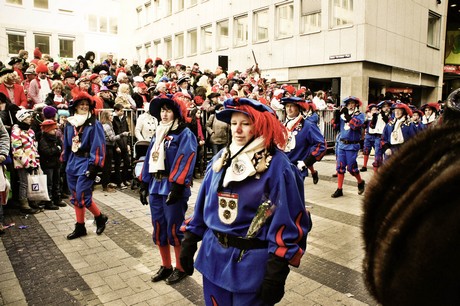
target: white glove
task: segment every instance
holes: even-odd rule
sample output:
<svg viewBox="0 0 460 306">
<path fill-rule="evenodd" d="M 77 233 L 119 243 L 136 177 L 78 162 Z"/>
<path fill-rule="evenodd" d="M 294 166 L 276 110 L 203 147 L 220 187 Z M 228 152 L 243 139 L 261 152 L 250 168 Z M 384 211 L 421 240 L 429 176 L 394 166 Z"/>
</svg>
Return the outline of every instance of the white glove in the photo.
<svg viewBox="0 0 460 306">
<path fill-rule="evenodd" d="M 304 161 L 300 160 L 298 161 L 297 162 L 297 168 L 301 171 L 303 171 L 306 167 L 306 163 L 305 165 Z"/>
<path fill-rule="evenodd" d="M 392 153 L 391 149 L 387 149 L 385 152 L 386 157 L 387 156 L 390 156 Z"/>
<path fill-rule="evenodd" d="M 123 134 L 121 135 L 125 136 L 129 136 L 130 133 L 127 131 L 121 133 Z"/>
</svg>

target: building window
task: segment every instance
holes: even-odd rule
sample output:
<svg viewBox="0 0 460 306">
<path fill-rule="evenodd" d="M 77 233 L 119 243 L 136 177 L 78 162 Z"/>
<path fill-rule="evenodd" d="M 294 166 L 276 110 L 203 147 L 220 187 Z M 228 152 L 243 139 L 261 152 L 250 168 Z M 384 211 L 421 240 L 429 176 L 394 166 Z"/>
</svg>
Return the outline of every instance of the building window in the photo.
<svg viewBox="0 0 460 306">
<path fill-rule="evenodd" d="M 44 9 L 48 9 L 48 0 L 34 0 L 34 6 L 35 8 Z"/>
<path fill-rule="evenodd" d="M 137 24 L 137 28 L 141 28 L 142 26 L 142 7 L 138 7 L 139 8 L 136 8 Z"/>
<path fill-rule="evenodd" d="M 175 58 L 182 58 L 184 55 L 184 34 L 182 33 L 175 35 Z"/>
<path fill-rule="evenodd" d="M 72 39 L 59 38 L 59 57 L 66 58 L 74 58 L 74 40 Z"/>
<path fill-rule="evenodd" d="M 110 17 L 110 34 L 118 34 L 118 18 L 116 17 Z"/>
<path fill-rule="evenodd" d="M 151 12 L 152 8 L 151 6 L 151 2 L 147 2 L 146 4 L 145 2 L 145 23 L 143 24 L 149 24 L 151 19 Z"/>
<path fill-rule="evenodd" d="M 181 11 L 184 10 L 185 4 L 184 5 L 185 0 L 178 0 L 177 3 L 178 1 L 177 6 L 177 11 Z"/>
<path fill-rule="evenodd" d="M 229 23 L 228 19 L 223 21 L 217 22 L 217 48 L 218 50 L 228 48 L 229 46 Z"/>
<path fill-rule="evenodd" d="M 301 9 L 300 28 L 301 34 L 316 32 L 321 30 L 321 0 L 302 0 L 301 5 Z"/>
<path fill-rule="evenodd" d="M 267 9 L 255 12 L 254 13 L 254 35 L 253 40 L 254 42 L 258 42 L 267 41 L 268 39 L 269 14 L 267 13 L 269 13 L 268 9 Z"/>
<path fill-rule="evenodd" d="M 164 40 L 166 54 L 166 58 L 167 60 L 172 58 L 172 39 L 169 35 L 169 37 L 165 37 Z"/>
<path fill-rule="evenodd" d="M 22 5 L 22 0 L 6 0 L 7 5 L 8 4 L 21 5 Z"/>
<path fill-rule="evenodd" d="M 169 16 L 172 15 L 172 0 L 166 0 L 165 3 L 165 16 Z"/>
<path fill-rule="evenodd" d="M 190 0 L 190 7 L 197 5 L 197 2 L 199 1 L 195 0 Z"/>
<path fill-rule="evenodd" d="M 97 32 L 98 27 L 97 24 L 97 16 L 95 15 L 89 15 L 88 18 L 88 30 L 92 32 Z"/>
<path fill-rule="evenodd" d="M 150 53 L 151 43 L 149 42 L 144 44 L 146 54 L 146 58 L 149 58 L 150 57 Z"/>
<path fill-rule="evenodd" d="M 201 28 L 201 52 L 204 53 L 212 51 L 212 29 L 211 25 L 209 25 Z"/>
<path fill-rule="evenodd" d="M 36 34 L 34 35 L 35 41 L 35 46 L 39 48 L 41 52 L 46 54 L 50 54 L 50 36 L 48 35 L 44 35 Z"/>
<path fill-rule="evenodd" d="M 60 0 L 62 1 L 58 1 L 58 12 L 60 13 L 69 14 L 73 14 L 75 11 L 77 5 L 79 5 L 74 2 L 76 1 L 68 0 Z"/>
<path fill-rule="evenodd" d="M 100 15 L 99 22 L 99 32 L 106 33 L 108 32 L 108 30 L 107 17 L 101 16 Z"/>
<path fill-rule="evenodd" d="M 248 39 L 248 17 L 249 16 L 245 15 L 243 16 L 235 17 L 234 20 L 233 33 L 234 31 L 233 37 L 234 35 L 234 46 L 242 46 L 247 45 Z"/>
<path fill-rule="evenodd" d="M 276 33 L 276 38 L 279 38 L 292 37 L 293 33 L 293 22 L 294 14 L 293 12 L 294 10 L 292 2 L 291 4 L 281 5 L 276 7 L 276 18 L 277 22 Z"/>
<path fill-rule="evenodd" d="M 159 1 L 154 1 L 153 4 L 152 12 L 153 16 L 153 19 L 154 21 L 159 19 L 160 17 L 160 13 L 159 15 L 160 10 Z"/>
<path fill-rule="evenodd" d="M 24 45 L 25 37 L 25 33 L 23 34 L 17 34 L 9 33 L 7 34 L 8 38 L 8 53 L 11 54 L 18 54 L 20 50 L 26 49 L 25 48 L 25 43 Z"/>
<path fill-rule="evenodd" d="M 188 31 L 188 55 L 190 55 L 192 56 L 197 54 L 198 49 L 197 44 L 197 31 L 195 30 L 190 30 L 192 31 Z"/>
<path fill-rule="evenodd" d="M 429 11 L 428 25 L 427 40 L 427 44 L 432 47 L 439 48 L 440 46 L 440 40 L 441 20 L 441 16 L 435 13 L 436 12 Z"/>
<path fill-rule="evenodd" d="M 159 54 L 159 48 L 161 41 L 159 40 L 157 40 L 153 42 L 153 48 L 152 52 L 153 56 L 157 57 Z"/>
<path fill-rule="evenodd" d="M 142 46 L 136 46 L 136 58 L 138 61 L 138 63 L 141 67 L 141 52 Z"/>
<path fill-rule="evenodd" d="M 329 0 L 331 8 L 330 12 L 331 20 L 331 26 L 336 27 L 346 25 L 353 24 L 353 0 Z"/>
</svg>

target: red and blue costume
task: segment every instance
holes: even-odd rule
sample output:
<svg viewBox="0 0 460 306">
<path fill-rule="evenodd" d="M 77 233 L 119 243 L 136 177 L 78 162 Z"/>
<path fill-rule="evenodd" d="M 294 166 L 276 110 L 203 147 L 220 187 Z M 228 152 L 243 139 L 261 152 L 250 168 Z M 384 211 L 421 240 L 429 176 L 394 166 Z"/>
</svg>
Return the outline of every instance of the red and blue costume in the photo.
<svg viewBox="0 0 460 306">
<path fill-rule="evenodd" d="M 81 126 L 77 127 L 67 124 L 64 129 L 64 136 L 62 160 L 67 163 L 66 170 L 68 185 L 72 196 L 70 200 L 73 205 L 80 207 L 90 207 L 92 204 L 92 186 L 94 183 L 94 178 L 90 178 L 85 175 L 91 164 L 92 166 L 102 168 L 104 164 L 105 152 L 105 134 L 101 123 L 93 115 Z M 77 152 L 72 152 L 72 141 L 75 136 L 79 136 L 81 144 Z"/>
<path fill-rule="evenodd" d="M 267 305 L 267 299 L 273 300 L 272 304 L 280 300 L 284 292 L 284 282 L 289 272 L 288 264 L 297 268 L 306 249 L 306 237 L 312 226 L 310 215 L 305 208 L 304 197 L 304 185 L 299 171 L 281 150 L 270 147 L 258 146 L 263 136 L 256 135 L 235 153 L 231 146 L 220 151 L 211 161 L 198 194 L 193 215 L 184 222 L 185 237 L 181 254 L 181 262 L 188 274 L 193 272 L 193 255 L 196 250 L 196 241 L 203 240 L 194 266 L 203 276 L 204 297 L 206 305 Z M 235 98 L 224 101 L 225 109 L 215 114 L 220 121 L 230 122 L 232 112 L 254 113 L 259 112 L 266 115 L 252 120 L 262 126 L 283 129 L 272 110 L 268 107 L 252 99 Z M 269 133 L 274 130 L 268 128 L 265 132 Z M 250 173 L 246 171 L 253 168 Z"/>
<path fill-rule="evenodd" d="M 183 127 L 169 132 L 163 141 L 165 142 L 165 170 L 159 173 L 149 173 L 149 158 L 146 158 L 144 164 L 142 171 L 141 178 L 143 182 L 148 184 L 148 189 L 149 199 L 153 228 L 153 233 L 152 237 L 155 244 L 160 246 L 167 245 L 179 246 L 182 238 L 183 234 L 179 229 L 185 218 L 185 213 L 187 209 L 187 203 L 191 193 L 190 187 L 192 179 L 196 158 L 196 151 L 197 143 L 196 138 L 189 128 Z M 166 204 L 167 197 L 171 190 L 173 183 L 180 185 L 185 186 L 182 196 L 175 204 L 171 205 Z M 146 154 L 146 156 L 152 155 L 152 149 L 157 137 L 153 137 Z"/>
<path fill-rule="evenodd" d="M 389 148 L 392 154 L 399 150 L 400 146 L 411 138 L 417 134 L 417 129 L 414 124 L 409 117 L 412 117 L 412 111 L 406 104 L 402 103 L 397 103 L 392 107 L 396 108 L 401 109 L 405 112 L 399 119 L 395 117 L 386 125 L 382 135 L 381 142 L 382 151 L 383 151 L 388 159 L 388 155 L 385 153 Z"/>
<path fill-rule="evenodd" d="M 351 120 L 348 121 L 342 114 L 340 117 L 340 138 L 338 142 L 338 146 L 339 152 L 337 159 L 337 165 L 336 169 L 339 174 L 344 174 L 346 169 L 347 169 L 350 174 L 354 174 L 359 173 L 358 166 L 356 161 L 358 152 L 360 148 L 361 133 L 365 118 L 363 113 L 357 111 L 352 114 Z"/>
<path fill-rule="evenodd" d="M 311 166 L 316 162 L 322 159 L 326 152 L 327 146 L 326 141 L 317 124 L 318 115 L 315 113 L 307 117 L 301 113 L 295 118 L 289 118 L 287 117 L 284 124 L 288 132 L 288 142 L 284 151 L 293 164 L 296 166 L 298 161 L 303 161 L 306 167 L 299 169 L 303 178 L 308 177 L 308 172 L 307 167 Z M 303 109 L 305 102 L 301 99 L 296 97 L 282 98 L 282 104 L 293 103 L 299 105 L 299 109 Z"/>
<path fill-rule="evenodd" d="M 370 120 L 366 120 L 367 124 L 366 131 L 364 139 L 363 154 L 366 160 L 365 160 L 364 164 L 367 165 L 367 160 L 373 147 L 374 150 L 374 161 L 372 164 L 375 170 L 380 167 L 383 161 L 383 153 L 381 149 L 380 142 L 384 127 L 385 127 L 389 119 L 383 113 L 377 112 L 373 113 Z M 368 109 L 369 113 L 373 108 L 378 108 L 377 104 L 368 104 Z"/>
<path fill-rule="evenodd" d="M 344 106 L 334 121 L 338 123 L 340 131 L 337 148 L 337 166 L 336 166 L 338 181 L 338 188 L 331 197 L 335 198 L 343 195 L 342 189 L 344 180 L 344 175 L 346 170 L 358 180 L 358 194 L 362 194 L 364 192 L 365 184 L 360 175 L 357 162 L 357 157 L 360 147 L 361 133 L 365 119 L 364 113 L 360 112 L 358 107 L 362 105 L 362 102 L 356 97 L 351 96 L 344 99 L 343 103 Z M 349 109 L 348 107 L 351 102 L 356 106 L 352 109 Z"/>
<path fill-rule="evenodd" d="M 71 194 L 71 202 L 74 206 L 77 222 L 75 226 L 75 230 L 66 237 L 70 240 L 78 238 L 87 234 L 85 226 L 85 209 L 87 208 L 94 215 L 97 228 L 95 233 L 100 236 L 105 229 L 106 223 L 109 218 L 101 213 L 97 205 L 92 198 L 92 187 L 99 168 L 103 167 L 106 154 L 105 134 L 102 125 L 96 118 L 93 112 L 95 107 L 95 101 L 88 93 L 80 91 L 77 87 L 72 93 L 73 97 L 72 111 L 76 113 L 68 118 L 68 122 L 64 129 L 63 151 L 61 157 L 62 161 L 66 164 L 67 183 Z M 84 104 L 89 105 L 89 113 Z"/>
<path fill-rule="evenodd" d="M 215 299 L 219 305 L 226 305 L 229 301 L 224 299 L 226 291 L 242 294 L 237 296 L 239 300 L 233 300 L 233 305 L 258 305 L 256 295 L 265 274 L 265 264 L 270 253 L 285 259 L 293 266 L 298 267 L 306 248 L 306 237 L 311 227 L 310 217 L 304 206 L 304 188 L 302 180 L 297 169 L 281 151 L 276 151 L 268 169 L 258 177 L 247 178 L 244 182 L 235 182 L 217 192 L 223 171 L 215 172 L 209 168 L 199 191 L 194 211 L 193 216 L 185 222 L 185 229 L 204 239 L 194 265 L 202 274 L 204 279 L 218 286 L 205 294 L 206 305 L 210 305 L 210 300 Z M 226 246 L 219 242 L 218 235 L 230 235 L 236 237 L 245 237 L 253 219 L 260 205 L 269 200 L 272 204 L 273 214 L 254 238 L 267 243 L 265 248 L 246 250 L 241 257 L 242 250 L 236 247 Z M 235 219 L 231 224 L 223 223 L 218 215 L 222 215 L 221 201 L 226 198 L 232 199 L 236 202 Z M 219 158 L 223 151 L 212 160 L 212 164 Z M 225 289 L 222 296 L 218 287 Z"/>
</svg>

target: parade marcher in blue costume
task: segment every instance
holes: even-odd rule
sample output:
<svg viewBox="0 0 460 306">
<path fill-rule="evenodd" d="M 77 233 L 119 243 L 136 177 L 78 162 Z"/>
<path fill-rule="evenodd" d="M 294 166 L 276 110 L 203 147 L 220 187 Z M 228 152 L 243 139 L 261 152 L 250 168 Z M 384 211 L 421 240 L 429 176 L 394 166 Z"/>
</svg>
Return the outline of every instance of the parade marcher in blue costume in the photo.
<svg viewBox="0 0 460 306">
<path fill-rule="evenodd" d="M 185 124 L 188 120 L 186 107 L 180 100 L 175 100 L 163 95 L 151 101 L 149 112 L 160 121 L 147 152 L 141 175 L 141 202 L 146 205 L 150 202 L 150 207 L 153 229 L 153 241 L 158 246 L 162 261 L 162 265 L 159 270 L 152 278 L 153 282 L 164 280 L 170 285 L 181 281 L 186 275 L 181 266 L 179 258 L 183 234 L 179 229 L 184 220 L 188 200 L 191 194 L 190 188 L 196 160 L 197 148 L 197 138 Z M 176 258 L 176 268 L 173 269 L 171 262 L 170 246 L 173 246 Z"/>
<path fill-rule="evenodd" d="M 422 123 L 423 112 L 415 107 L 410 107 L 412 111 L 413 115 L 412 115 L 411 119 L 416 129 L 417 133 L 427 128 L 427 126 L 426 125 Z"/>
<path fill-rule="evenodd" d="M 255 100 L 244 98 L 231 98 L 224 101 L 224 110 L 216 113 L 216 118 L 230 124 L 232 135 L 231 144 L 219 152 L 211 162 L 199 191 L 193 215 L 184 222 L 185 237 L 182 243 L 181 263 L 187 273 L 192 274 L 194 269 L 194 254 L 197 249 L 197 243 L 202 240 L 200 250 L 196 259 L 195 267 L 203 276 L 204 297 L 206 305 L 272 305 L 280 301 L 284 294 L 285 281 L 290 270 L 289 265 L 298 267 L 306 248 L 306 237 L 311 228 L 310 214 L 305 210 L 303 181 L 297 168 L 279 148 L 283 148 L 287 139 L 287 133 L 271 108 Z"/>
<path fill-rule="evenodd" d="M 381 165 L 383 160 L 383 156 L 380 145 L 381 136 L 386 123 L 382 118 L 377 105 L 375 104 L 368 104 L 367 110 L 369 114 L 369 118 L 367 122 L 366 132 L 364 140 L 363 152 L 364 162 L 363 166 L 360 171 L 367 171 L 367 164 L 371 150 L 374 149 L 374 157 L 373 168 L 375 173 Z"/>
<path fill-rule="evenodd" d="M 66 237 L 70 240 L 83 236 L 87 234 L 85 226 L 85 207 L 94 215 L 97 228 L 96 233 L 98 235 L 102 234 L 105 228 L 108 217 L 102 214 L 92 198 L 92 188 L 99 168 L 103 168 L 106 148 L 103 127 L 94 114 L 95 102 L 88 93 L 81 91 L 77 88 L 72 91 L 73 99 L 73 103 L 71 108 L 74 114 L 67 119 L 68 122 L 64 130 L 63 152 L 61 156 L 63 162 L 67 163 L 66 170 L 67 180 L 71 195 L 70 201 L 74 206 L 76 214 L 76 222 L 75 230 Z"/>
<path fill-rule="evenodd" d="M 288 141 L 284 151 L 293 164 L 296 165 L 301 172 L 303 179 L 308 175 L 307 167 L 311 171 L 314 185 L 318 183 L 318 171 L 313 170 L 313 164 L 322 159 L 326 152 L 327 145 L 324 137 L 315 121 L 308 118 L 314 118 L 312 110 L 312 106 L 299 97 L 287 97 L 281 99 L 281 103 L 285 106 L 286 118 L 284 125 L 288 132 Z M 306 115 L 307 112 L 311 114 L 307 119 Z"/>
<path fill-rule="evenodd" d="M 437 103 L 432 102 L 421 106 L 420 109 L 424 114 L 422 117 L 422 123 L 428 127 L 429 126 L 437 121 L 438 117 L 439 108 L 439 104 Z"/>
<path fill-rule="evenodd" d="M 389 158 L 394 152 L 398 150 L 401 145 L 417 133 L 415 126 L 411 120 L 412 112 L 407 104 L 401 103 L 395 103 L 393 106 L 395 115 L 393 119 L 387 124 L 385 128 L 381 139 L 381 143 L 382 151 L 385 155 L 385 159 Z"/>
<path fill-rule="evenodd" d="M 381 165 L 383 161 L 383 153 L 381 150 L 380 141 L 383 130 L 386 125 L 390 119 L 392 102 L 389 100 L 384 100 L 377 104 L 368 104 L 368 111 L 370 111 L 372 116 L 369 120 L 367 126 L 363 149 L 363 160 L 364 158 L 363 167 L 359 170 L 362 172 L 367 172 L 367 165 L 371 149 L 374 148 L 374 157 L 373 168 L 375 173 Z"/>
<path fill-rule="evenodd" d="M 330 196 L 334 198 L 343 196 L 343 185 L 345 172 L 346 170 L 357 179 L 358 185 L 358 194 L 363 194 L 365 187 L 365 182 L 360 175 L 357 163 L 357 157 L 360 146 L 361 133 L 365 118 L 363 113 L 358 110 L 362 103 L 357 97 L 349 96 L 343 100 L 343 107 L 340 112 L 340 117 L 335 119 L 335 122 L 340 122 L 340 137 L 338 144 L 337 166 L 336 166 L 338 182 L 338 189 Z"/>
</svg>

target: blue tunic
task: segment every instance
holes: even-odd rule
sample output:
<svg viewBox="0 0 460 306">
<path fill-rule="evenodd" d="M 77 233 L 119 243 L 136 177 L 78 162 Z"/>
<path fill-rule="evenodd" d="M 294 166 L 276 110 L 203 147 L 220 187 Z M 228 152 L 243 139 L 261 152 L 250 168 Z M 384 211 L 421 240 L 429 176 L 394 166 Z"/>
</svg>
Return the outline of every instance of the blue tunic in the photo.
<svg viewBox="0 0 460 306">
<path fill-rule="evenodd" d="M 293 164 L 296 165 L 297 161 L 305 161 L 311 154 L 315 159 L 316 161 L 320 161 L 326 152 L 327 144 L 326 146 L 326 141 L 320 130 L 314 121 L 311 121 L 307 119 L 301 119 L 299 123 L 292 128 L 292 132 L 288 130 L 289 138 L 295 138 L 295 147 L 290 150 L 285 152 L 288 157 Z M 306 177 L 308 173 L 308 169 L 302 170 L 302 176 Z"/>
<path fill-rule="evenodd" d="M 196 269 L 200 271 L 204 277 L 216 285 L 232 292 L 247 293 L 254 293 L 260 288 L 265 272 L 269 252 L 288 260 L 291 265 L 298 266 L 301 258 L 306 248 L 306 237 L 312 226 L 310 216 L 305 207 L 303 182 L 296 167 L 289 160 L 283 152 L 276 150 L 268 168 L 265 172 L 248 177 L 240 182 L 231 182 L 227 187 L 217 191 L 223 171 L 215 172 L 210 165 L 200 188 L 192 217 L 185 221 L 185 229 L 203 238 L 202 243 L 195 264 Z M 246 237 L 250 225 L 260 205 L 269 200 L 272 204 L 272 214 L 254 237 L 268 242 L 268 248 L 248 250 L 244 252 L 234 247 L 225 247 L 219 243 L 213 231 L 219 232 L 239 237 Z M 221 207 L 222 202 L 220 196 L 235 201 L 231 221 L 226 220 Z M 223 150 L 213 158 L 212 164 L 219 158 Z"/>
</svg>

